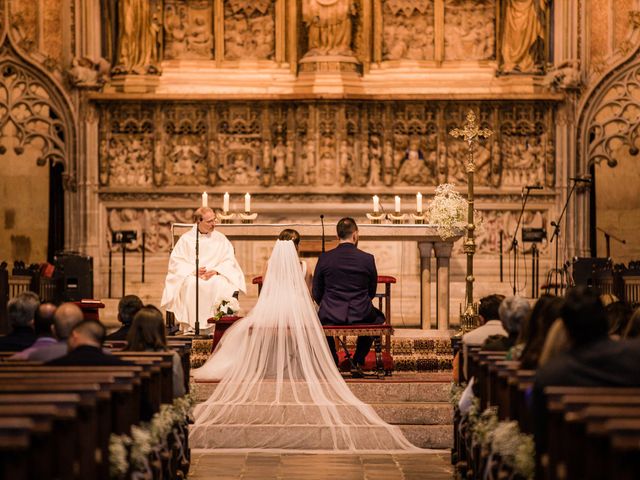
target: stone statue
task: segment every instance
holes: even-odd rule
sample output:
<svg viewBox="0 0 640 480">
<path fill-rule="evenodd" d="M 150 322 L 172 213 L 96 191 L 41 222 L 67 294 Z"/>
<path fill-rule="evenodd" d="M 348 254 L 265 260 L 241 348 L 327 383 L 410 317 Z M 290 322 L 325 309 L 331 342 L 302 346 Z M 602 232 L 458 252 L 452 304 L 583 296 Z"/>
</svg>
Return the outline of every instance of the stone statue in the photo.
<svg viewBox="0 0 640 480">
<path fill-rule="evenodd" d="M 548 0 L 504 0 L 503 32 L 501 49 L 502 59 L 502 71 L 507 72 L 537 73 L 543 71 L 545 59 L 545 48 L 547 40 L 546 21 L 548 10 Z"/>
<path fill-rule="evenodd" d="M 340 185 L 344 185 L 351 184 L 353 179 L 353 173 L 354 169 L 353 160 L 351 149 L 347 141 L 348 140 L 342 140 L 339 150 L 339 179 Z"/>
<path fill-rule="evenodd" d="M 121 74 L 159 74 L 158 63 L 159 58 L 157 37 L 160 29 L 152 13 L 152 6 L 150 0 L 120 0 L 118 16 L 119 23 L 118 40 L 118 58 L 114 73 Z"/>
<path fill-rule="evenodd" d="M 286 166 L 287 149 L 283 143 L 282 138 L 278 138 L 276 145 L 273 151 L 273 156 L 275 160 L 274 165 L 273 174 L 275 184 L 282 184 L 286 183 L 287 177 L 287 164 Z"/>
<path fill-rule="evenodd" d="M 304 0 L 303 5 L 303 19 L 307 28 L 308 36 L 308 50 L 305 56 L 323 56 L 330 55 L 353 56 L 352 43 L 352 16 L 357 15 L 357 7 L 353 0 Z"/>
<path fill-rule="evenodd" d="M 419 150 L 412 146 L 407 153 L 398 173 L 398 179 L 401 184 L 412 185 L 422 185 L 427 184 L 429 177 L 429 170 Z"/>
</svg>

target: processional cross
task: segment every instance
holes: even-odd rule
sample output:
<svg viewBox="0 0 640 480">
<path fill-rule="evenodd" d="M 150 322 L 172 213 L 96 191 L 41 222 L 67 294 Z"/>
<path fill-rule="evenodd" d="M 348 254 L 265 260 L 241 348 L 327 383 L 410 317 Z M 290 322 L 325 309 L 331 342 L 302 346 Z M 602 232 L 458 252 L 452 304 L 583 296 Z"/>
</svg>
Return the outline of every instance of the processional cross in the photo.
<svg viewBox="0 0 640 480">
<path fill-rule="evenodd" d="M 461 319 L 461 325 L 464 330 L 469 327 L 474 328 L 467 323 L 474 320 L 477 313 L 477 309 L 473 302 L 473 284 L 474 280 L 473 271 L 473 258 L 476 248 L 474 234 L 476 226 L 474 223 L 474 175 L 476 168 L 474 161 L 474 151 L 477 144 L 481 139 L 486 139 L 494 133 L 491 129 L 480 128 L 476 120 L 476 116 L 473 110 L 468 110 L 466 117 L 466 122 L 462 128 L 454 128 L 448 133 L 455 138 L 461 138 L 467 143 L 468 147 L 467 162 L 465 166 L 468 179 L 468 211 L 466 231 L 466 236 L 463 249 L 467 256 L 466 288 L 465 290 L 466 302 L 465 311 Z"/>
</svg>

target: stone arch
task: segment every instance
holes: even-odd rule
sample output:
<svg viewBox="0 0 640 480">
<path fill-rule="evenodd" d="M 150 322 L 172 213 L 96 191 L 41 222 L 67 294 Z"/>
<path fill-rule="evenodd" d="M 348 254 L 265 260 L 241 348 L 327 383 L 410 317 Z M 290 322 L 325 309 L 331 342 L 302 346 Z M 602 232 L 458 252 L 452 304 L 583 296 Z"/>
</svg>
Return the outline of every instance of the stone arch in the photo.
<svg viewBox="0 0 640 480">
<path fill-rule="evenodd" d="M 55 201 L 49 200 L 49 225 L 52 226 L 52 216 L 58 219 L 63 219 L 63 212 L 68 210 L 75 197 L 77 162 L 77 137 L 75 129 L 76 124 L 71 103 L 57 80 L 47 71 L 29 59 L 16 43 L 7 27 L 0 34 L 0 132 L 10 136 L 10 140 L 0 147 L 0 156 L 9 154 L 18 158 L 25 153 L 29 156 L 35 156 L 37 165 L 46 168 L 50 166 L 50 173 L 55 176 L 55 188 L 59 190 Z M 63 221 L 56 224 L 56 248 L 64 248 L 64 242 L 69 239 L 69 226 Z M 7 152 L 7 144 L 11 145 L 12 152 Z M 48 256 L 51 257 L 51 244 L 50 249 Z"/>
</svg>

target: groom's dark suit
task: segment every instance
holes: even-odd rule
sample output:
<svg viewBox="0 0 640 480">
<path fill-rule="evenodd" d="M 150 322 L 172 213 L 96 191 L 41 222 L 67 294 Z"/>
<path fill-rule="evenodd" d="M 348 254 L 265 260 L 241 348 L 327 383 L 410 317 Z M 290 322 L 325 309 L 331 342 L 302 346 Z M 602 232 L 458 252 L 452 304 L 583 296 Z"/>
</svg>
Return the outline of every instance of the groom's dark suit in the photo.
<svg viewBox="0 0 640 480">
<path fill-rule="evenodd" d="M 322 325 L 337 325 L 367 323 L 384 323 L 384 317 L 381 311 L 373 307 L 372 300 L 376 292 L 377 284 L 377 271 L 373 255 L 361 251 L 352 243 L 340 243 L 336 248 L 325 253 L 320 256 L 314 273 L 312 294 L 319 307 L 318 314 Z M 356 363 L 362 365 L 373 341 L 373 337 L 358 337 L 354 359 Z M 337 355 L 334 342 L 332 337 L 328 337 L 329 345 L 337 364 Z"/>
</svg>

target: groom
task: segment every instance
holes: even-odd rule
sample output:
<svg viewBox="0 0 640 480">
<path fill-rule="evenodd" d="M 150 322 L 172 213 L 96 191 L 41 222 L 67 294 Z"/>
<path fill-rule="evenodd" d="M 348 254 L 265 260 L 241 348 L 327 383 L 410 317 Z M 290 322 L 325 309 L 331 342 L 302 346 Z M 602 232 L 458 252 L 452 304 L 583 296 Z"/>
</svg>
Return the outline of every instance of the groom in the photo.
<svg viewBox="0 0 640 480">
<path fill-rule="evenodd" d="M 314 274 L 312 296 L 319 305 L 319 317 L 322 325 L 377 324 L 384 323 L 384 314 L 371 304 L 377 288 L 377 272 L 374 256 L 357 249 L 358 237 L 358 228 L 354 219 L 345 216 L 337 224 L 338 247 L 320 255 Z M 353 360 L 358 368 L 362 366 L 374 340 L 371 336 L 358 336 Z M 326 337 L 336 365 L 338 363 L 338 357 L 333 337 Z"/>
</svg>

